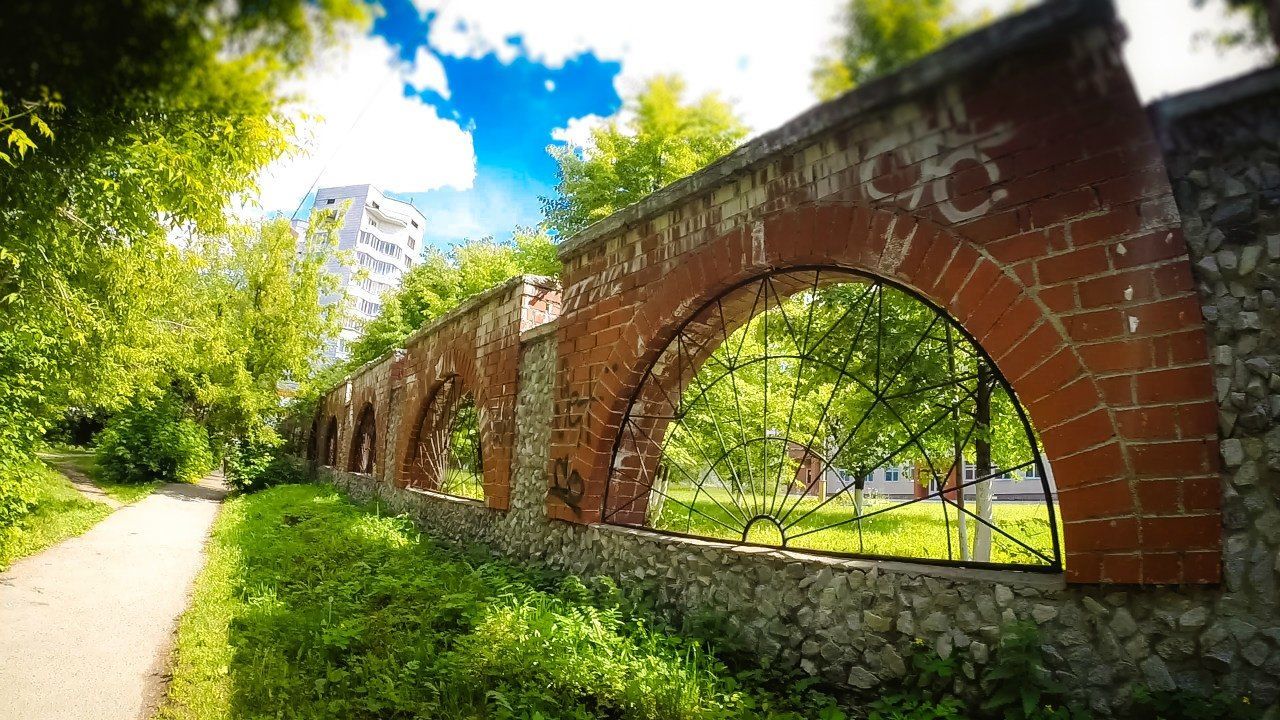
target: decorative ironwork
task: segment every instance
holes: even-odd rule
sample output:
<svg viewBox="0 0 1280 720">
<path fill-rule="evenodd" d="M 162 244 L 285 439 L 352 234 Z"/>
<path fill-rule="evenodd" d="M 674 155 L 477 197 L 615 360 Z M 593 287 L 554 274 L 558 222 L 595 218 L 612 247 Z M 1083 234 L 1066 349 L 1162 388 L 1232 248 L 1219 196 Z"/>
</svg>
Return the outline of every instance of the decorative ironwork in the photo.
<svg viewBox="0 0 1280 720">
<path fill-rule="evenodd" d="M 322 455 L 321 453 L 322 464 L 329 467 L 337 467 L 338 434 L 338 427 L 336 417 L 331 415 L 326 425 L 324 436 Z"/>
<path fill-rule="evenodd" d="M 666 532 L 845 555 L 908 558 L 931 562 L 1060 571 L 1061 561 L 1053 485 L 1026 414 L 989 357 L 951 317 L 911 291 L 875 277 L 829 267 L 808 267 L 770 273 L 740 284 L 707 303 L 677 329 L 647 371 L 631 399 L 615 443 L 603 515 L 608 523 L 648 527 Z"/>
<path fill-rule="evenodd" d="M 425 405 L 415 429 L 408 460 L 408 486 L 456 496 L 480 500 L 484 499 L 482 451 L 477 410 L 471 393 L 465 391 L 459 377 L 453 376 L 444 381 Z"/>
<path fill-rule="evenodd" d="M 353 439 L 352 450 L 349 462 L 349 471 L 372 475 L 375 469 L 376 453 L 376 426 L 374 412 L 372 405 L 366 405 L 360 416 Z"/>
</svg>

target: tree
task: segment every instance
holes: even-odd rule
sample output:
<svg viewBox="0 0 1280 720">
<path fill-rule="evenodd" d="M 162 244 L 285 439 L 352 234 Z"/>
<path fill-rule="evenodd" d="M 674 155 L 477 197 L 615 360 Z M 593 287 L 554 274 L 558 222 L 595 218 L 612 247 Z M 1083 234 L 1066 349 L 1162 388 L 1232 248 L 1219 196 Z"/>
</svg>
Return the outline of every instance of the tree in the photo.
<svg viewBox="0 0 1280 720">
<path fill-rule="evenodd" d="M 337 277 L 324 268 L 336 246 L 336 224 L 320 219 L 302 239 L 298 240 L 285 219 L 232 226 L 226 234 L 197 238 L 186 254 L 184 318 L 172 328 L 182 339 L 168 362 L 169 393 L 179 395 L 217 439 L 243 438 L 250 441 L 271 433 L 268 423 L 279 407 L 277 384 L 285 378 L 306 378 L 317 361 L 324 342 L 338 333 L 339 306 L 322 304 L 320 298 L 337 290 Z"/>
<path fill-rule="evenodd" d="M 977 23 L 957 21 L 953 0 L 848 0 L 842 10 L 840 22 L 845 31 L 836 41 L 831 53 L 822 58 L 812 74 L 812 88 L 821 100 L 829 100 L 872 79 L 892 72 L 929 53 L 974 27 Z"/>
<path fill-rule="evenodd" d="M 1244 31 L 1221 32 L 1213 36 L 1213 41 L 1221 47 L 1245 46 L 1260 47 L 1270 47 L 1273 58 L 1280 57 L 1280 0 L 1223 0 L 1229 12 L 1244 15 L 1249 23 Z M 1210 0 L 1193 0 L 1195 6 L 1202 9 Z"/>
<path fill-rule="evenodd" d="M 181 228 L 214 237 L 229 227 L 223 211 L 232 195 L 251 191 L 259 169 L 289 148 L 293 130 L 284 113 L 279 81 L 305 66 L 318 44 L 332 40 L 339 27 L 365 21 L 368 11 L 359 0 L 266 0 L 231 4 L 216 0 L 103 0 L 75 3 L 17 1 L 0 8 L 0 92 L 8 109 L 0 112 L 19 162 L 0 166 L 0 464 L 28 455 L 44 430 L 68 407 L 120 409 L 139 393 L 155 392 L 167 385 L 165 356 L 185 341 L 173 301 L 186 269 L 169 236 Z M 11 134 L 25 123 L 42 139 L 38 152 Z"/>
<path fill-rule="evenodd" d="M 341 365 L 343 373 L 376 358 L 401 343 L 416 330 L 452 309 L 468 298 L 498 285 L 514 276 L 525 274 L 557 276 L 561 268 L 553 239 L 545 232 L 529 228 L 517 228 L 510 243 L 497 242 L 491 238 L 464 241 L 450 248 L 447 253 L 432 249 L 428 251 L 424 260 L 406 273 L 399 289 L 384 298 L 382 312 L 365 326 L 364 333 L 352 348 L 350 360 Z"/>
<path fill-rule="evenodd" d="M 548 148 L 559 167 L 558 197 L 541 199 L 546 223 L 559 237 L 566 237 L 681 178 L 696 171 L 733 150 L 747 132 L 729 105 L 711 93 L 690 104 L 682 103 L 686 84 L 676 75 L 652 77 L 637 95 L 628 101 L 622 113 L 593 130 L 587 147 L 564 146 Z"/>
</svg>

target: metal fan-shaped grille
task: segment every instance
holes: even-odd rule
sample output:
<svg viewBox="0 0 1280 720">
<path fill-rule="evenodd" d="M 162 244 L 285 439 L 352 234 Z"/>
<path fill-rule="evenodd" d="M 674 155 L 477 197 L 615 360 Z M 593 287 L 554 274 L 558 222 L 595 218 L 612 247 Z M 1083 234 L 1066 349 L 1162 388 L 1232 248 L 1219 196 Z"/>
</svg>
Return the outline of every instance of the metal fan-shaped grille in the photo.
<svg viewBox="0 0 1280 720">
<path fill-rule="evenodd" d="M 471 394 L 465 391 L 459 379 L 455 376 L 446 380 L 436 391 L 424 409 L 416 430 L 409 463 L 409 486 L 456 496 L 480 500 L 484 499 L 482 453 L 477 410 Z"/>
<path fill-rule="evenodd" d="M 735 287 L 705 305 L 680 327 L 649 368 L 631 400 L 617 437 L 604 506 L 605 521 L 683 534 L 839 554 L 1054 570 L 1061 568 L 1053 483 L 1024 410 L 989 358 L 953 319 L 913 293 L 879 279 L 838 269 L 817 267 L 768 274 Z"/>
</svg>

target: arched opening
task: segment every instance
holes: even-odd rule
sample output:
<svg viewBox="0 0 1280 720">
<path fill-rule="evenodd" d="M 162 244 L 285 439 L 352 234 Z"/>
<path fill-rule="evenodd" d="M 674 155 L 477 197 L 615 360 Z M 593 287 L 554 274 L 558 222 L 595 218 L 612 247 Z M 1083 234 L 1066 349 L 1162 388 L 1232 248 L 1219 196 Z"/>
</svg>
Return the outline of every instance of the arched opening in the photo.
<svg viewBox="0 0 1280 720">
<path fill-rule="evenodd" d="M 374 474 L 376 459 L 376 428 L 374 412 L 372 404 L 366 404 L 359 417 L 353 437 L 348 466 L 348 471 L 369 474 Z"/>
<path fill-rule="evenodd" d="M 1035 433 L 1012 390 L 983 349 L 944 311 L 907 289 L 880 278 L 836 267 L 806 267 L 770 272 L 734 286 L 705 304 L 677 329 L 648 368 L 630 401 L 616 437 L 602 511 L 604 521 L 668 532 L 836 554 L 1057 571 L 1062 568 L 1054 484 Z"/>
<path fill-rule="evenodd" d="M 471 392 L 465 388 L 460 377 L 455 375 L 446 379 L 424 404 L 413 429 L 405 464 L 406 486 L 413 488 L 479 500 L 484 500 L 482 443 L 479 428 L 479 415 Z"/>
<path fill-rule="evenodd" d="M 322 440 L 321 463 L 326 466 L 331 467 L 337 467 L 338 431 L 338 424 L 335 416 L 331 415 L 326 423 Z"/>
<path fill-rule="evenodd" d="M 314 417 L 307 434 L 306 445 L 306 458 L 309 463 L 316 463 L 319 459 L 319 448 L 321 425 L 319 417 Z"/>
</svg>

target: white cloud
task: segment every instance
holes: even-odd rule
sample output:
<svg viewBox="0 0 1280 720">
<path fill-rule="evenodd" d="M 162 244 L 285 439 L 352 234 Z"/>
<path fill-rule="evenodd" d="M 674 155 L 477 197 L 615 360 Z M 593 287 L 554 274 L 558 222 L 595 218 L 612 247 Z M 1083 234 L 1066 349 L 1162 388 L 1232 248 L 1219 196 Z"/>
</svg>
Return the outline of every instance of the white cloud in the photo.
<svg viewBox="0 0 1280 720">
<path fill-rule="evenodd" d="M 607 118 L 595 114 L 591 114 L 586 116 L 570 119 L 565 127 L 552 129 L 551 135 L 554 140 L 579 148 L 589 149 L 591 145 L 591 134 L 594 129 L 601 126 L 606 122 Z"/>
<path fill-rule="evenodd" d="M 632 92 L 644 78 L 660 73 L 681 72 L 693 97 L 714 90 L 733 102 L 753 132 L 774 128 L 816 102 L 809 88 L 809 72 L 837 30 L 834 18 L 841 0 L 808 0 L 789 4 L 784 12 L 764 0 L 719 1 L 655 0 L 645 3 L 618 4 L 593 0 L 550 0 L 535 3 L 504 0 L 469 0 L 465 3 L 442 0 L 413 0 L 420 10 L 438 10 L 429 41 L 435 48 L 449 55 L 475 57 L 491 52 L 508 62 L 521 51 L 509 38 L 520 35 L 529 58 L 556 68 L 580 53 L 591 51 L 604 60 L 620 60 L 623 68 L 616 82 L 620 95 Z"/>
<path fill-rule="evenodd" d="M 304 131 L 301 152 L 267 167 L 260 179 L 259 203 L 263 209 L 293 211 L 319 175 L 317 187 L 371 182 L 384 190 L 404 193 L 426 191 L 443 187 L 468 189 L 474 181 L 476 162 L 471 135 L 453 121 L 439 117 L 434 107 L 404 93 L 404 84 L 420 73 L 425 74 L 420 57 L 416 69 L 400 61 L 391 47 L 379 37 L 360 37 L 327 51 L 311 74 L 286 90 L 299 98 L 293 107 Z"/>
<path fill-rule="evenodd" d="M 533 59 L 554 67 L 588 50 L 604 59 L 621 60 L 623 70 L 615 82 L 620 94 L 632 93 L 642 79 L 657 73 L 680 72 L 695 95 L 715 90 L 734 102 L 752 132 L 769 131 L 817 102 L 810 89 L 809 73 L 840 29 L 836 19 L 844 0 L 809 0 L 787 4 L 785 12 L 767 0 L 651 0 L 645 3 L 618 4 L 593 0 L 546 0 L 537 3 L 506 0 L 413 0 L 420 10 L 440 13 L 429 38 L 435 48 L 454 56 L 478 57 L 492 51 L 505 61 L 513 60 L 522 49 L 511 40 L 520 35 L 524 51 Z M 1222 56 L 1208 49 L 1193 53 L 1190 38 L 1199 30 L 1229 24 L 1220 3 L 1211 3 L 1202 11 L 1193 10 L 1190 0 L 1117 0 L 1121 16 L 1131 30 L 1125 53 L 1141 97 L 1145 99 L 1211 82 L 1257 67 L 1262 55 L 1243 51 Z M 959 0 L 958 10 L 967 17 L 986 9 L 1005 13 L 1015 0 Z"/>
<path fill-rule="evenodd" d="M 433 90 L 446 100 L 451 96 L 444 67 L 439 58 L 425 47 L 420 47 L 416 52 L 413 68 L 405 79 L 408 84 L 418 91 Z"/>
</svg>

